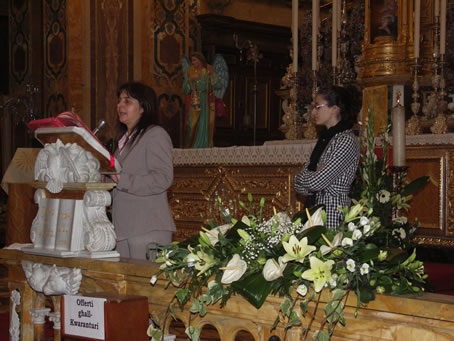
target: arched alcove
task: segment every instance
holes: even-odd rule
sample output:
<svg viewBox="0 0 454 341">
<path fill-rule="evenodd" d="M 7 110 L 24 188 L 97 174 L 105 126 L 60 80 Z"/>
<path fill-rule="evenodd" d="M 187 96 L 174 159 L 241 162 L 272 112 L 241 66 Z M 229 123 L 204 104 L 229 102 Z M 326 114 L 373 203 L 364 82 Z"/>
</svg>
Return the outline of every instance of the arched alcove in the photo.
<svg viewBox="0 0 454 341">
<path fill-rule="evenodd" d="M 244 330 L 241 330 L 236 333 L 234 341 L 256 341 L 256 340 L 252 334 L 248 331 Z"/>
<path fill-rule="evenodd" d="M 175 335 L 176 337 L 176 341 L 183 340 L 187 340 L 187 336 L 185 332 L 186 327 L 184 323 L 180 320 L 179 319 L 175 320 L 172 319 L 169 325 L 168 333 L 171 335 Z"/>
<path fill-rule="evenodd" d="M 209 324 L 205 324 L 202 328 L 201 330 L 200 337 L 200 341 L 220 341 L 221 339 L 218 331 L 213 325 Z"/>
</svg>

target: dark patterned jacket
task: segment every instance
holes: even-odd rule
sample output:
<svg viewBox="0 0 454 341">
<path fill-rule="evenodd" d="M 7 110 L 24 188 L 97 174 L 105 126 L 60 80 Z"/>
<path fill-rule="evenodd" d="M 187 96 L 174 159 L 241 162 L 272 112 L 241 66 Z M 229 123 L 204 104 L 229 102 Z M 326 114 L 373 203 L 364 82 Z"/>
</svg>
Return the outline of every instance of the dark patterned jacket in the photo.
<svg viewBox="0 0 454 341">
<path fill-rule="evenodd" d="M 326 226 L 332 228 L 338 227 L 343 218 L 343 213 L 337 208 L 351 205 L 351 198 L 349 197 L 350 187 L 355 177 L 359 162 L 360 154 L 359 140 L 353 133 L 351 128 L 335 135 L 331 140 L 325 149 L 317 165 L 317 170 L 313 172 L 307 169 L 309 163 L 308 161 L 301 172 L 294 177 L 294 187 L 297 192 L 303 195 L 309 195 L 316 194 L 316 205 L 324 204 L 326 208 L 327 218 Z"/>
</svg>

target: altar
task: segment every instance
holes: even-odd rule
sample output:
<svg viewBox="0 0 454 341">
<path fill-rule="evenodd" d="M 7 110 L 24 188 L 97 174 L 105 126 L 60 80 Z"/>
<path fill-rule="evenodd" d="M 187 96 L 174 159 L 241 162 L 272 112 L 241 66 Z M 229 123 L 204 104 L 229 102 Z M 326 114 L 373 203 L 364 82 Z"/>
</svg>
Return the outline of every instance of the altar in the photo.
<svg viewBox="0 0 454 341">
<path fill-rule="evenodd" d="M 265 215 L 272 216 L 273 207 L 279 211 L 288 210 L 291 214 L 304 208 L 304 198 L 298 196 L 293 189 L 293 178 L 309 158 L 316 140 L 285 140 L 268 142 L 261 146 L 240 146 L 224 148 L 194 149 L 174 149 L 174 181 L 168 193 L 170 207 L 178 229 L 174 236 L 174 240 L 180 241 L 197 234 L 202 226 L 209 219 L 215 219 L 222 222 L 216 198 L 220 197 L 225 207 L 235 214 L 240 209 L 237 204 L 238 200 L 246 201 L 248 193 L 258 200 L 263 197 L 267 202 Z M 429 182 L 412 200 L 409 219 L 419 218 L 420 224 L 416 239 L 419 244 L 435 247 L 454 247 L 454 213 L 451 208 L 454 197 L 454 189 L 451 178 L 454 167 L 454 134 L 427 134 L 423 135 L 406 136 L 406 156 L 408 168 L 408 181 L 425 175 L 429 176 Z M 30 185 L 33 181 L 33 165 L 40 149 L 18 149 L 2 181 L 2 186 L 9 194 L 7 244 L 29 242 L 29 234 L 31 223 L 37 212 L 37 205 L 33 202 L 34 188 Z"/>
<path fill-rule="evenodd" d="M 166 281 L 158 281 L 153 287 L 150 283 L 150 278 L 158 271 L 158 267 L 147 262 L 127 259 L 110 259 L 58 258 L 27 254 L 20 251 L 2 249 L 0 253 L 0 263 L 8 268 L 8 277 L 2 280 L 7 283 L 12 297 L 16 298 L 16 303 L 11 303 L 12 315 L 20 317 L 20 323 L 14 325 L 16 333 L 22 341 L 42 340 L 44 316 L 50 316 L 53 323 L 55 341 L 60 339 L 60 296 L 46 295 L 31 288 L 24 274 L 24 264 L 31 262 L 38 267 L 53 267 L 75 271 L 80 271 L 79 288 L 77 294 L 83 295 L 99 292 L 107 292 L 117 294 L 147 296 L 150 313 L 160 315 L 164 313 L 176 290 L 172 285 L 165 289 Z M 335 330 L 332 340 L 363 340 L 367 339 L 380 340 L 452 340 L 454 336 L 454 297 L 427 293 L 420 296 L 403 296 L 397 297 L 380 295 L 366 307 L 362 307 L 355 318 L 356 296 L 352 293 L 349 297 L 345 309 L 346 327 L 338 326 Z M 204 339 L 204 330 L 217 339 L 224 341 L 244 340 L 267 341 L 271 335 L 276 335 L 283 340 L 283 326 L 279 325 L 275 330 L 270 331 L 279 309 L 281 298 L 270 295 L 261 308 L 257 309 L 240 296 L 233 296 L 222 309 L 219 304 L 208 306 L 208 313 L 202 318 L 187 311 L 177 313 L 178 323 L 171 323 L 166 327 L 170 334 L 178 335 L 178 340 L 186 339 L 184 332 L 178 326 L 191 324 L 202 328 L 202 339 Z M 301 338 L 302 332 L 301 327 L 294 327 L 287 334 L 287 340 L 297 340 Z M 322 319 L 323 310 L 319 309 L 314 321 L 314 331 Z M 320 306 L 323 308 L 329 293 L 325 292 L 322 296 Z M 309 312 L 314 308 L 314 304 L 309 304 Z M 306 326 L 310 315 L 303 321 Z"/>
</svg>

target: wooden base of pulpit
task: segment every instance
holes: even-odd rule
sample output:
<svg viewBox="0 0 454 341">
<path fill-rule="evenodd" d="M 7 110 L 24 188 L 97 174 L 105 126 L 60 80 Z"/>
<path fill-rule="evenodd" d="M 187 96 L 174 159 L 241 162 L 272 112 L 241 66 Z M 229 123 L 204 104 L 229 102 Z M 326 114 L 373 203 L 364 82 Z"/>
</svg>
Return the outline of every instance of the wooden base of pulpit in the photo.
<svg viewBox="0 0 454 341">
<path fill-rule="evenodd" d="M 87 294 L 83 297 L 103 298 L 107 300 L 104 303 L 104 329 L 105 341 L 122 341 L 127 340 L 148 341 L 147 331 L 149 323 L 148 316 L 148 300 L 146 296 L 126 295 L 104 292 Z M 62 340 L 66 341 L 85 340 L 100 340 L 95 338 L 90 338 L 73 335 L 68 335 L 65 331 L 65 300 L 63 296 L 61 305 L 62 319 Z"/>
</svg>

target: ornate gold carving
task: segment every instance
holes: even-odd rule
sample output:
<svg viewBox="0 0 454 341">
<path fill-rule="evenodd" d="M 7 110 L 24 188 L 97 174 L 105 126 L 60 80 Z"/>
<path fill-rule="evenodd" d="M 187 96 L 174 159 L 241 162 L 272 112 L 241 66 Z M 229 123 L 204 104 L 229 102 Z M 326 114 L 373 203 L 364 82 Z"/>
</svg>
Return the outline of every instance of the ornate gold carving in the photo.
<svg viewBox="0 0 454 341">
<path fill-rule="evenodd" d="M 177 227 L 177 232 L 174 239 L 181 240 L 197 234 L 201 227 L 208 219 L 212 219 L 219 223 L 223 222 L 216 200 L 217 196 L 221 198 L 224 205 L 232 215 L 240 216 L 246 213 L 237 205 L 237 200 L 247 201 L 247 194 L 251 193 L 256 202 L 264 197 L 267 203 L 264 213 L 265 217 L 271 217 L 273 213 L 273 206 L 278 210 L 287 210 L 294 213 L 297 201 L 292 182 L 293 176 L 303 166 L 299 165 L 275 165 L 255 166 L 247 165 L 229 166 L 225 165 L 189 166 L 175 167 L 174 176 L 174 182 L 169 192 L 169 200 L 171 208 Z"/>
</svg>

